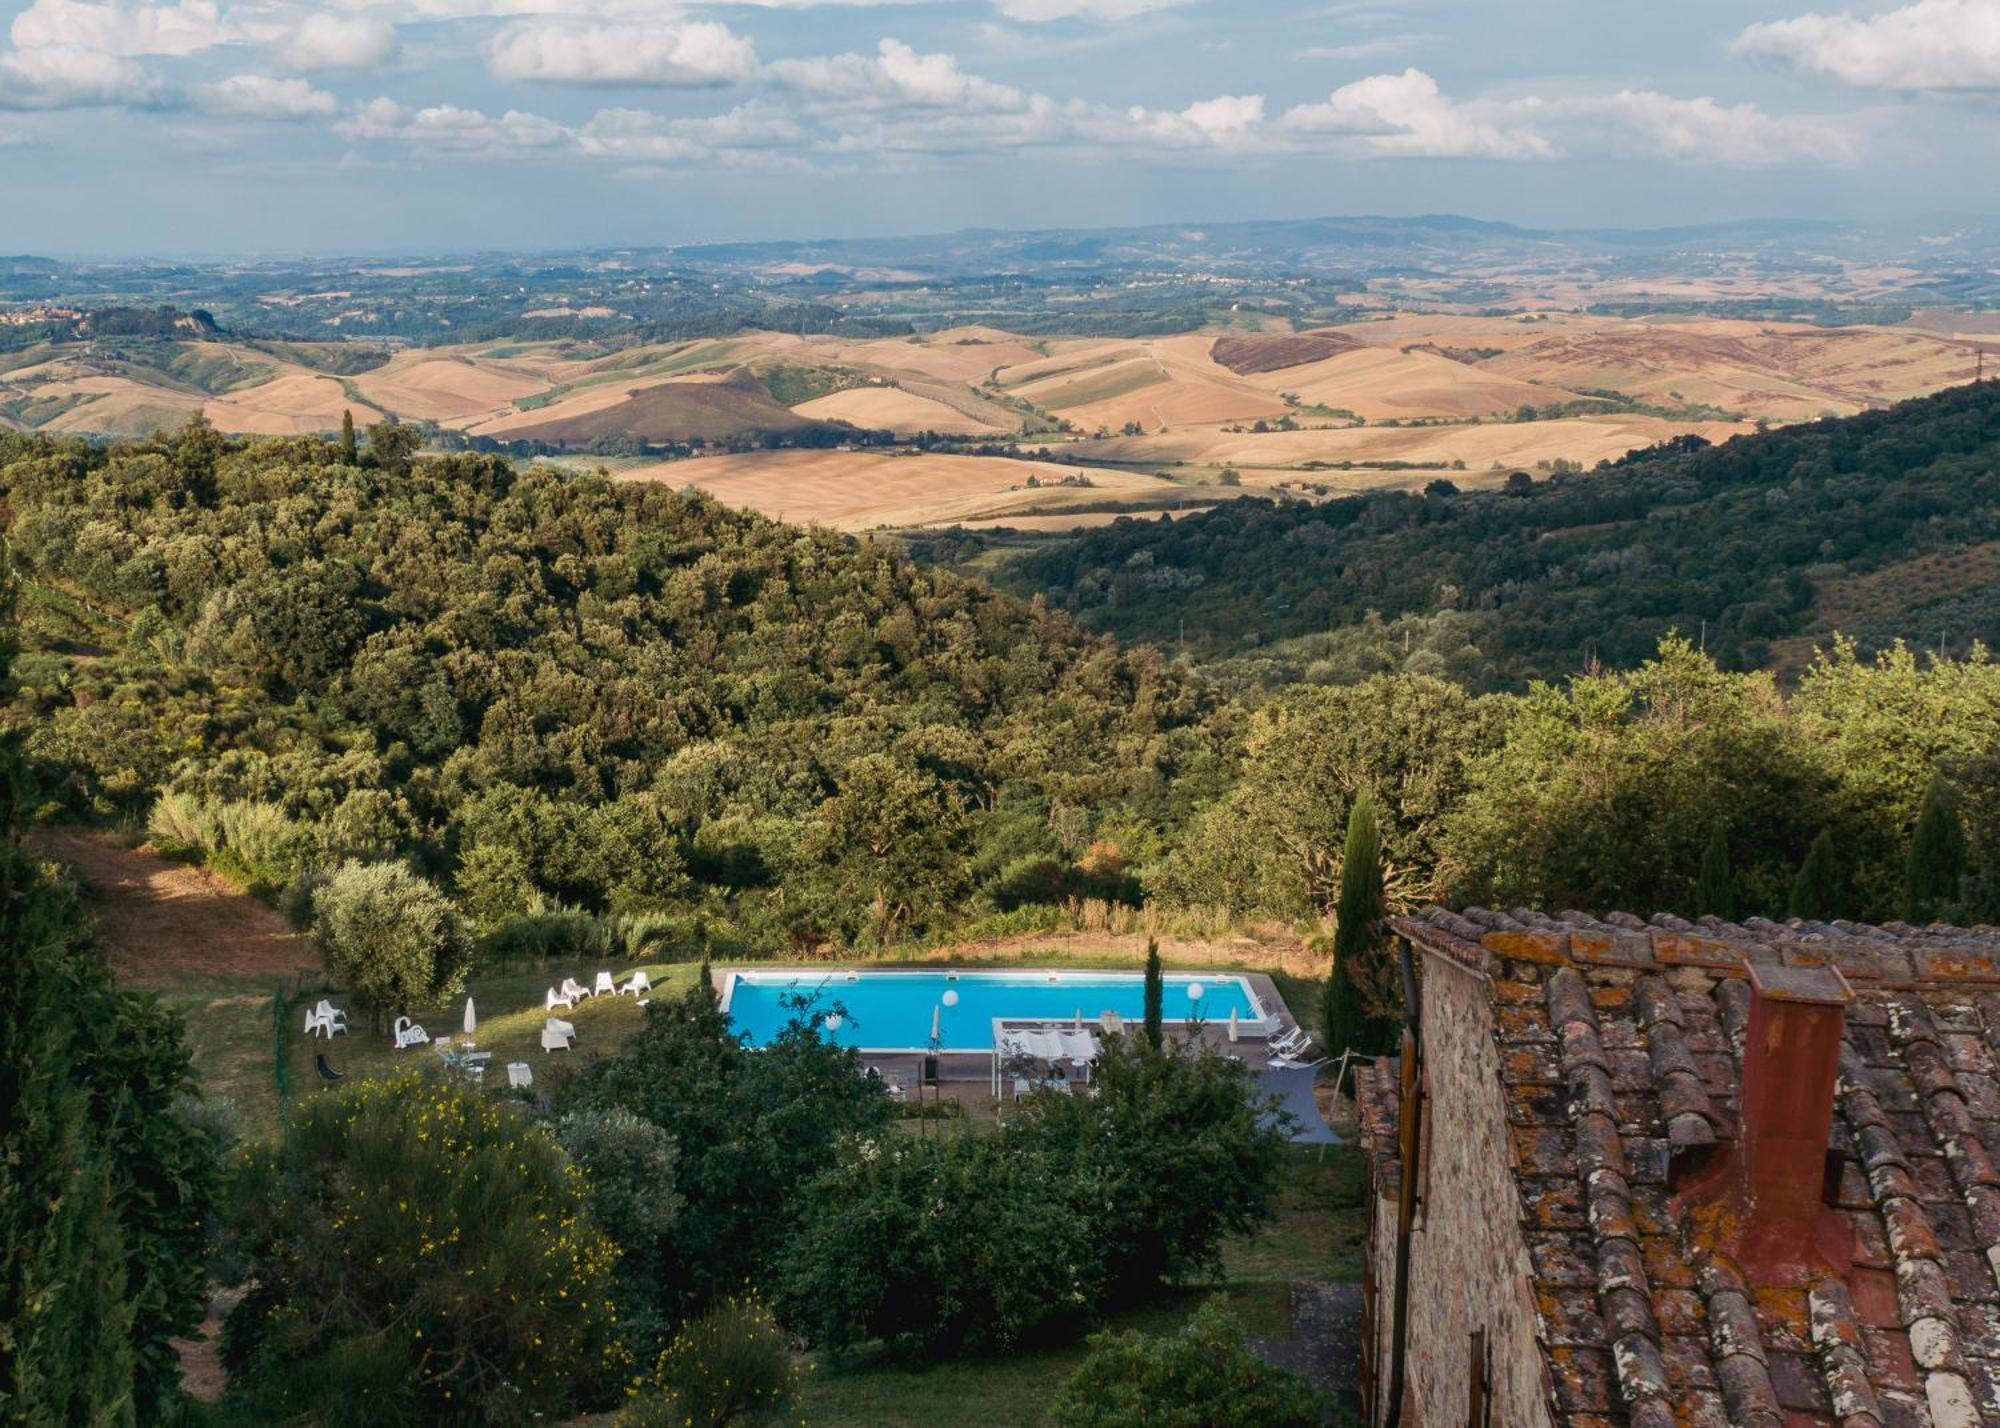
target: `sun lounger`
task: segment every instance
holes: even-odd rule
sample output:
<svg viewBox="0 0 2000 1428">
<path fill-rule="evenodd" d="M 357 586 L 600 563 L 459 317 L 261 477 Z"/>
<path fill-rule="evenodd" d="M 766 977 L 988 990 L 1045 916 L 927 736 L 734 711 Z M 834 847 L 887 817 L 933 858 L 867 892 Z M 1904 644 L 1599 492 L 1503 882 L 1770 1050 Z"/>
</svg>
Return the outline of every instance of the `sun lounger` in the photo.
<svg viewBox="0 0 2000 1428">
<path fill-rule="evenodd" d="M 510 1062 L 507 1067 L 509 1087 L 526 1088 L 532 1086 L 532 1070 L 527 1062 Z"/>
<path fill-rule="evenodd" d="M 650 979 L 645 971 L 639 970 L 634 972 L 625 984 L 617 989 L 619 993 L 643 999 L 651 989 Z"/>
<path fill-rule="evenodd" d="M 393 1029 L 395 1049 L 401 1050 L 412 1046 L 429 1042 L 430 1038 L 421 1025 L 414 1023 L 407 1015 L 396 1019 Z"/>
<path fill-rule="evenodd" d="M 569 992 L 567 986 L 560 988 L 550 987 L 545 994 L 545 1010 L 552 1011 L 558 1008 L 569 1009 L 575 1005 L 576 997 Z"/>
<path fill-rule="evenodd" d="M 550 1018 L 545 1024 L 541 1034 L 541 1048 L 544 1052 L 572 1049 L 573 1029 L 567 1029 L 567 1024 Z"/>
<path fill-rule="evenodd" d="M 614 995 L 617 989 L 612 974 L 608 970 L 597 973 L 592 991 L 592 996 L 607 995 Z"/>
</svg>

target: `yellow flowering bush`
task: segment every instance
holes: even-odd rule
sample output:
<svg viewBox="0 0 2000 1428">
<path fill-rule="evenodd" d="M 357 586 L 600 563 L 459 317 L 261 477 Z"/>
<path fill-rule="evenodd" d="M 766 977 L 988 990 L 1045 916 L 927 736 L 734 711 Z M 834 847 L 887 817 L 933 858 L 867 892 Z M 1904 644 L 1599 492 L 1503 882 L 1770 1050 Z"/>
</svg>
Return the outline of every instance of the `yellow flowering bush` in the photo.
<svg viewBox="0 0 2000 1428">
<path fill-rule="evenodd" d="M 700 1317 L 684 1325 L 662 1355 L 652 1374 L 633 1385 L 630 1402 L 617 1421 L 617 1428 L 765 1428 L 784 1419 L 799 1395 L 799 1373 L 787 1338 L 761 1300 L 752 1294 L 723 1298 Z"/>
<path fill-rule="evenodd" d="M 503 1425 L 599 1405 L 628 1371 L 607 1292 L 618 1251 L 587 1215 L 584 1178 L 547 1131 L 518 1107 L 446 1080 L 412 1073 L 319 1096 L 300 1108 L 277 1147 L 246 1165 L 239 1216 L 252 1287 L 227 1323 L 224 1354 L 235 1376 L 268 1412 L 308 1414 L 321 1425 L 470 1421 Z"/>
</svg>

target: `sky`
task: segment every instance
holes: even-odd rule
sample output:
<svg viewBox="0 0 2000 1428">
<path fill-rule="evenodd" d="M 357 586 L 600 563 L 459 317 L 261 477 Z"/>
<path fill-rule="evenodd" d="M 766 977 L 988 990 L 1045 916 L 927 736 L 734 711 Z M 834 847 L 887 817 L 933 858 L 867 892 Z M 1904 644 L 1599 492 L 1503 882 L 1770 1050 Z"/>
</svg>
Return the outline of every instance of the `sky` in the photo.
<svg viewBox="0 0 2000 1428">
<path fill-rule="evenodd" d="M 0 251 L 59 257 L 421 252 L 579 247 L 1380 213 L 1452 212 L 1537 226 L 1654 226 L 1760 217 L 1859 219 L 1938 213 L 2000 214 L 2000 0 L 1919 0 L 1839 7 L 1740 0 L 668 0 L 0 0 Z"/>
</svg>

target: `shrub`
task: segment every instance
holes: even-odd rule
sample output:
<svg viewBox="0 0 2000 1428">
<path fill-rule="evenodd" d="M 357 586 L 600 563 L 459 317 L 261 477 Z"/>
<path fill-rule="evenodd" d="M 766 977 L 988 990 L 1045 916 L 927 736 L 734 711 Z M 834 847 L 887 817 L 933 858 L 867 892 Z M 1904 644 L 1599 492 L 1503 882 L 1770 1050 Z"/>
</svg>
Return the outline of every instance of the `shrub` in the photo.
<svg viewBox="0 0 2000 1428">
<path fill-rule="evenodd" d="M 1198 1044 L 1155 1052 L 1140 1039 L 1109 1037 L 1092 1072 L 1092 1096 L 1029 1096 L 1007 1124 L 1002 1136 L 1010 1152 L 1042 1158 L 1070 1187 L 1090 1222 L 1093 1255 L 1113 1292 L 1137 1292 L 1163 1279 L 1184 1279 L 1217 1269 L 1224 1237 L 1249 1231 L 1269 1219 L 1289 1131 L 1273 1100 L 1259 1094 L 1247 1066 Z"/>
<path fill-rule="evenodd" d="M 1180 1332 L 1154 1337 L 1134 1331 L 1092 1336 L 1087 1359 L 1061 1387 L 1053 1409 L 1056 1428 L 1314 1428 L 1328 1420 L 1331 1404 L 1305 1379 L 1262 1362 L 1247 1346 L 1238 1321 L 1221 1295 L 1208 1300 Z"/>
<path fill-rule="evenodd" d="M 469 943 L 451 901 L 433 885 L 401 864 L 349 862 L 336 869 L 313 896 L 314 936 L 333 978 L 375 1007 L 378 1020 L 397 1009 L 440 1002 L 460 991 L 469 961 Z"/>
<path fill-rule="evenodd" d="M 593 1405 L 622 1374 L 628 1357 L 614 1342 L 609 1288 L 616 1251 L 587 1214 L 585 1179 L 549 1133 L 512 1105 L 461 1086 L 408 1074 L 318 1096 L 298 1108 L 277 1147 L 249 1158 L 238 1178 L 237 1230 L 249 1267 L 249 1292 L 227 1320 L 223 1345 L 234 1393 L 251 1399 L 265 1418 L 303 1416 L 325 1426 L 468 1420 L 508 1425 Z"/>
<path fill-rule="evenodd" d="M 614 1055 L 590 1065 L 567 1100 L 575 1108 L 624 1108 L 665 1131 L 676 1147 L 674 1186 L 684 1201 L 658 1262 L 655 1279 L 661 1312 L 679 1316 L 696 1312 L 717 1294 L 768 1281 L 804 1186 L 834 1164 L 843 1140 L 880 1133 L 891 1115 L 887 1097 L 866 1077 L 857 1055 L 822 1039 L 816 1022 L 801 1013 L 764 1050 L 748 1053 L 717 1006 L 712 986 L 705 976 L 680 997 L 655 997 L 644 1024 Z"/>
<path fill-rule="evenodd" d="M 556 1136 L 575 1163 L 585 1172 L 592 1218 L 620 1244 L 621 1252 L 614 1274 L 614 1298 L 619 1307 L 621 1332 L 627 1344 L 652 1350 L 663 1344 L 671 1324 L 661 1312 L 661 1287 L 669 1252 L 668 1240 L 683 1204 L 675 1188 L 676 1156 L 673 1139 L 659 1127 L 621 1108 L 575 1110 L 555 1123 Z"/>
<path fill-rule="evenodd" d="M 1052 1162 L 987 1136 L 961 1136 L 932 1144 L 898 1137 L 861 1142 L 815 1187 L 785 1254 L 778 1300 L 786 1321 L 833 1349 L 880 1338 L 902 1352 L 926 1354 L 1005 1348 L 1052 1324 L 1087 1313 L 1097 1298 L 1100 1244 L 1079 1208 L 1076 1182 Z"/>
<path fill-rule="evenodd" d="M 636 1399 L 617 1420 L 620 1428 L 761 1428 L 777 1423 L 798 1398 L 799 1376 L 788 1341 L 765 1306 L 753 1296 L 726 1299 L 680 1330 L 657 1364 L 651 1384 L 641 1384 Z"/>
</svg>

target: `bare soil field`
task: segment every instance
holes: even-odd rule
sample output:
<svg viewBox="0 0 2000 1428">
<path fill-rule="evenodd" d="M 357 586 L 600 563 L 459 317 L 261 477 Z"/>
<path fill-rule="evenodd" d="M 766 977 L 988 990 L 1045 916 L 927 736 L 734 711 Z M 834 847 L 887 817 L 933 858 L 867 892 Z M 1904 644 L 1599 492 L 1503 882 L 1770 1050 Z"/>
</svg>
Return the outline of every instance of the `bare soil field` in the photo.
<svg viewBox="0 0 2000 1428">
<path fill-rule="evenodd" d="M 794 413 L 816 420 L 838 420 L 866 430 L 890 430 L 903 437 L 926 431 L 957 435 L 989 435 L 1019 429 L 979 420 L 939 400 L 894 387 L 864 387 L 838 392 L 793 406 Z"/>
<path fill-rule="evenodd" d="M 1396 461 L 1445 468 L 1460 460 L 1473 475 L 1493 467 L 1521 468 L 1565 458 L 1589 465 L 1690 432 L 1717 443 L 1753 429 L 1745 424 L 1672 422 L 1653 417 L 1619 414 L 1541 422 L 1413 427 L 1359 427 L 1232 433 L 1211 429 L 1083 442 L 1065 449 L 1086 460 L 1119 464 L 1225 464 L 1240 467 L 1249 481 L 1261 467 L 1297 471 L 1310 461 L 1326 463 Z"/>
<path fill-rule="evenodd" d="M 1089 469 L 1089 488 L 1056 484 L 1079 473 L 1077 468 L 1025 460 L 933 454 L 896 455 L 877 451 L 781 450 L 744 453 L 630 468 L 617 474 L 621 480 L 656 480 L 699 489 L 728 504 L 753 509 L 775 518 L 848 530 L 952 524 L 1030 509 L 1049 515 L 1053 507 L 1172 495 L 1180 488 L 1150 475 Z M 1025 485 L 1031 476 L 1041 483 L 1036 489 Z"/>
<path fill-rule="evenodd" d="M 58 830 L 39 835 L 37 842 L 69 866 L 102 899 L 92 909 L 100 924 L 106 956 L 121 985 L 154 989 L 180 985 L 192 978 L 239 978 L 268 973 L 275 977 L 319 968 L 321 958 L 278 912 L 200 868 L 172 862 L 82 831 Z"/>
<path fill-rule="evenodd" d="M 428 351 L 401 355 L 383 367 L 352 378 L 354 387 L 383 410 L 395 413 L 400 420 L 453 423 L 510 410 L 513 400 L 548 390 L 546 378 L 510 363 L 459 354 L 441 356 Z"/>
<path fill-rule="evenodd" d="M 338 379 L 297 369 L 266 384 L 246 388 L 207 402 L 201 411 L 221 431 L 259 435 L 294 435 L 333 431 L 340 427 L 343 412 L 351 410 L 357 424 L 368 425 L 383 420 L 386 413 L 350 399 Z"/>
</svg>

